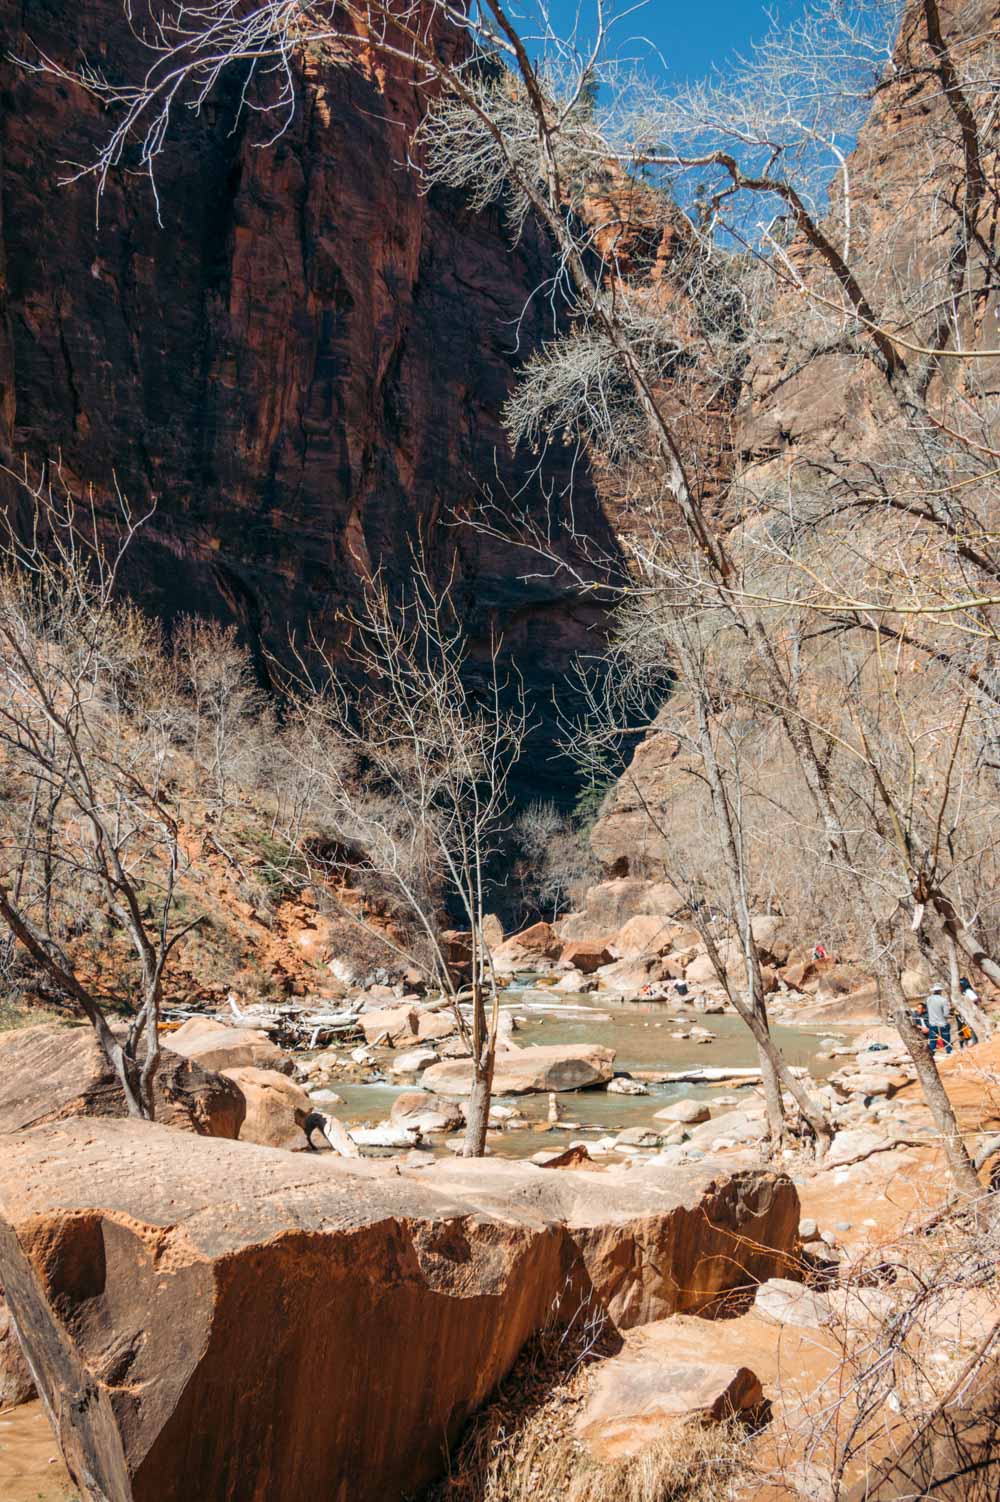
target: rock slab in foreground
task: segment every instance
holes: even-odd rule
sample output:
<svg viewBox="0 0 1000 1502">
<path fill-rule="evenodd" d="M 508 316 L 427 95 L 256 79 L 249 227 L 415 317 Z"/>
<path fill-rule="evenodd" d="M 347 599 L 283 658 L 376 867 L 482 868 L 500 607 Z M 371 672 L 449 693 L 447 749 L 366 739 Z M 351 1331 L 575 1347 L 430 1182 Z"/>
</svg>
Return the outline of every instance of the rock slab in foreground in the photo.
<svg viewBox="0 0 1000 1502">
<path fill-rule="evenodd" d="M 119 1502 L 300 1502 L 391 1502 L 418 1491 L 444 1464 L 444 1450 L 559 1303 L 569 1317 L 589 1298 L 623 1326 L 702 1308 L 723 1289 L 775 1275 L 794 1243 L 801 1209 L 789 1179 L 756 1171 L 711 1170 L 546 1173 L 525 1163 L 463 1160 L 409 1173 L 388 1165 L 341 1162 L 183 1135 L 152 1124 L 103 1120 L 67 1122 L 7 1138 L 0 1169 L 0 1283 L 33 1357 L 72 1474 L 84 1497 Z"/>
<path fill-rule="evenodd" d="M 579 1044 L 538 1046 L 497 1053 L 493 1081 L 493 1095 L 512 1095 L 540 1092 L 573 1090 L 606 1083 L 612 1078 L 615 1051 L 600 1045 Z M 471 1093 L 473 1074 L 470 1060 L 446 1060 L 425 1070 L 421 1078 L 421 1087 L 426 1090 L 453 1096 L 463 1096 Z"/>
<path fill-rule="evenodd" d="M 0 1035 L 0 1135 L 72 1117 L 126 1117 L 127 1111 L 124 1094 L 90 1026 L 41 1025 Z M 154 1078 L 154 1097 L 157 1120 L 170 1126 L 208 1136 L 237 1139 L 246 1114 L 245 1097 L 234 1083 L 164 1047 Z"/>
</svg>

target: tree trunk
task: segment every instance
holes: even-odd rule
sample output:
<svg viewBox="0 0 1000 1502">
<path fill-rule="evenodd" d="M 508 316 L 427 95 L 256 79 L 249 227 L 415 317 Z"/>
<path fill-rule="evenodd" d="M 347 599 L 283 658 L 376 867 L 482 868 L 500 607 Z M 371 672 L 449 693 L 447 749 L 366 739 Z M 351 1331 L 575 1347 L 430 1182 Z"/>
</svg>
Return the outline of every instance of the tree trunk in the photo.
<svg viewBox="0 0 1000 1502">
<path fill-rule="evenodd" d="M 482 980 L 478 967 L 474 939 L 473 943 L 472 1028 L 473 1085 L 469 1099 L 467 1120 L 462 1157 L 484 1157 L 492 1088 L 496 1043 L 496 997 L 494 996 L 493 1025 L 487 1026 Z"/>
<path fill-rule="evenodd" d="M 981 1195 L 982 1188 L 965 1144 L 952 1106 L 924 1037 L 913 1021 L 902 988 L 899 967 L 886 955 L 879 966 L 878 982 L 881 1000 L 910 1054 L 923 1095 L 937 1127 L 953 1182 L 958 1193 L 972 1197 Z"/>
<path fill-rule="evenodd" d="M 472 1091 L 469 1098 L 467 1120 L 462 1156 L 468 1158 L 484 1156 L 486 1135 L 488 1127 L 494 1067 L 495 1047 L 492 1041 L 487 1046 L 485 1057 L 476 1062 Z"/>
</svg>

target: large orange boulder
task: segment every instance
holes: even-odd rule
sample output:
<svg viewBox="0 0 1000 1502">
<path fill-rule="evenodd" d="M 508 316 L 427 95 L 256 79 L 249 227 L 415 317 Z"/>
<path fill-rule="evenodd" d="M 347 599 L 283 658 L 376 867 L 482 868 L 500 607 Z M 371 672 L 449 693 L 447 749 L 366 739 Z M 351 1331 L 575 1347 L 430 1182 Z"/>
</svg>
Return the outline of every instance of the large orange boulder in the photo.
<svg viewBox="0 0 1000 1502">
<path fill-rule="evenodd" d="M 41 1025 L 0 1034 L 0 1134 L 75 1116 L 127 1116 L 125 1096 L 90 1026 Z M 154 1106 L 158 1122 L 211 1137 L 237 1138 L 246 1112 L 244 1097 L 233 1083 L 164 1046 L 154 1077 Z"/>
<path fill-rule="evenodd" d="M 292 1059 L 273 1044 L 264 1032 L 258 1029 L 228 1025 L 210 1017 L 193 1017 L 168 1036 L 165 1044 L 174 1052 L 199 1063 L 202 1068 L 221 1072 L 237 1068 L 250 1067 L 275 1070 L 290 1074 L 294 1066 Z"/>
<path fill-rule="evenodd" d="M 594 941 L 575 941 L 566 945 L 561 951 L 561 960 L 583 975 L 590 975 L 605 965 L 612 963 L 615 957 L 605 945 Z"/>
<path fill-rule="evenodd" d="M 545 922 L 539 922 L 502 942 L 492 953 L 493 962 L 497 972 L 509 974 L 519 969 L 541 968 L 546 961 L 555 959 L 561 954 L 562 942 L 551 925 Z"/>
<path fill-rule="evenodd" d="M 246 1117 L 239 1135 L 241 1141 L 283 1149 L 307 1148 L 304 1124 L 313 1108 L 307 1092 L 287 1076 L 272 1070 L 244 1067 L 227 1071 L 225 1077 L 233 1082 L 244 1096 L 246 1103 Z"/>
<path fill-rule="evenodd" d="M 185 1136 L 146 1122 L 68 1121 L 11 1136 L 0 1161 L 0 1280 L 31 1355 L 70 1472 L 85 1496 L 119 1502 L 301 1502 L 305 1498 L 393 1502 L 418 1492 L 445 1467 L 464 1423 L 510 1368 L 524 1344 L 553 1317 L 578 1317 L 582 1304 L 624 1327 L 709 1305 L 721 1292 L 774 1277 L 793 1247 L 801 1209 L 787 1177 L 705 1164 L 682 1172 L 545 1170 L 495 1158 L 418 1168 L 300 1155 Z"/>
</svg>

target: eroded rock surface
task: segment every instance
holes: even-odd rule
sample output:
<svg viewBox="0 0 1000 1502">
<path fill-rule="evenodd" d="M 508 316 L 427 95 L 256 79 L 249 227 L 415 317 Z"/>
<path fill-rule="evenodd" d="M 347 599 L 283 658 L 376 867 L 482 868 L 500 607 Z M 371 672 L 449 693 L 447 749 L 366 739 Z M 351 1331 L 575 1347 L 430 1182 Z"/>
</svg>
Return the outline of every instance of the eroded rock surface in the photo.
<svg viewBox="0 0 1000 1502">
<path fill-rule="evenodd" d="M 0 1167 L 0 1277 L 33 1354 L 77 1485 L 88 1472 L 109 1502 L 299 1502 L 311 1496 L 354 1502 L 388 1502 L 413 1493 L 440 1468 L 465 1419 L 509 1368 L 525 1340 L 560 1307 L 567 1317 L 589 1299 L 622 1326 L 706 1307 L 722 1290 L 775 1275 L 794 1242 L 801 1207 L 790 1180 L 753 1171 L 728 1174 L 706 1165 L 676 1174 L 545 1172 L 529 1164 L 462 1160 L 422 1171 L 309 1157 L 180 1135 L 154 1125 L 100 1119 L 33 1129 L 8 1140 Z"/>
<path fill-rule="evenodd" d="M 125 1096 L 91 1028 L 43 1024 L 0 1035 L 0 1134 L 75 1116 L 127 1116 Z M 161 1123 L 211 1137 L 237 1138 L 246 1113 L 245 1099 L 233 1082 L 164 1047 L 154 1079 L 155 1114 Z"/>
</svg>

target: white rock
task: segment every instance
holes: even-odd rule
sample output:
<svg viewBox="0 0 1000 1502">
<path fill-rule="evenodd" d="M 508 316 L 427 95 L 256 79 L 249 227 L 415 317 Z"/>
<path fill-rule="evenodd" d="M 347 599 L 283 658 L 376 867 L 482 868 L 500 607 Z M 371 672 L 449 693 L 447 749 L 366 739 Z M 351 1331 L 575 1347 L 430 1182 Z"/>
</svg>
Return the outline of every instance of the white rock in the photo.
<svg viewBox="0 0 1000 1502">
<path fill-rule="evenodd" d="M 641 1096 L 649 1094 L 648 1087 L 640 1081 L 624 1077 L 614 1077 L 606 1086 L 607 1093 L 630 1096 Z"/>
<path fill-rule="evenodd" d="M 418 1144 L 421 1138 L 421 1132 L 415 1127 L 404 1128 L 388 1123 L 382 1126 L 374 1128 L 355 1128 L 349 1129 L 350 1138 L 359 1146 L 390 1148 L 411 1148 Z"/>
<path fill-rule="evenodd" d="M 706 1102 L 685 1098 L 674 1102 L 656 1113 L 653 1119 L 688 1125 L 696 1125 L 710 1120 L 710 1112 Z"/>
</svg>

